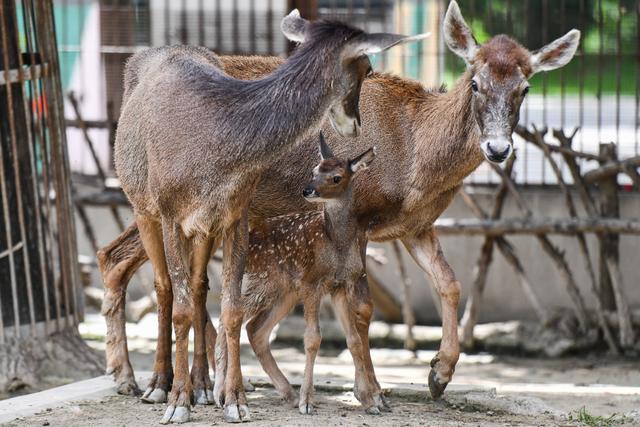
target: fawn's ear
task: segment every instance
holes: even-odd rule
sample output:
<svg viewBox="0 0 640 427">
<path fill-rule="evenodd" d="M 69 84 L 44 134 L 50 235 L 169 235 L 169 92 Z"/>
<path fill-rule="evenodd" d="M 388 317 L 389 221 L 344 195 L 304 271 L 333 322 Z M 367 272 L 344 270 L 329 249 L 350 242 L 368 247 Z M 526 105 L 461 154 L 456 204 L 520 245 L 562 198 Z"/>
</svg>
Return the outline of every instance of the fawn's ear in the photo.
<svg viewBox="0 0 640 427">
<path fill-rule="evenodd" d="M 444 40 L 451 51 L 465 60 L 468 65 L 472 62 L 477 52 L 479 46 L 472 33 L 471 29 L 465 21 L 462 15 L 459 7 L 456 1 L 452 0 L 450 3 L 444 18 L 443 29 Z"/>
<path fill-rule="evenodd" d="M 352 173 L 356 173 L 357 171 L 362 170 L 368 168 L 375 158 L 376 154 L 376 147 L 372 147 L 357 157 L 349 161 L 349 167 Z"/>
<path fill-rule="evenodd" d="M 578 29 L 573 29 L 566 34 L 532 53 L 531 60 L 531 64 L 533 73 L 553 70 L 561 67 L 567 64 L 573 57 L 579 44 L 581 33 Z"/>
<path fill-rule="evenodd" d="M 287 39 L 293 42 L 301 43 L 305 41 L 308 21 L 301 17 L 298 9 L 294 9 L 285 17 L 281 20 L 281 30 Z"/>
<path fill-rule="evenodd" d="M 331 149 L 327 143 L 326 142 L 324 136 L 322 132 L 320 132 L 319 137 L 319 147 L 321 159 L 323 160 L 334 157 L 334 155 Z"/>
</svg>

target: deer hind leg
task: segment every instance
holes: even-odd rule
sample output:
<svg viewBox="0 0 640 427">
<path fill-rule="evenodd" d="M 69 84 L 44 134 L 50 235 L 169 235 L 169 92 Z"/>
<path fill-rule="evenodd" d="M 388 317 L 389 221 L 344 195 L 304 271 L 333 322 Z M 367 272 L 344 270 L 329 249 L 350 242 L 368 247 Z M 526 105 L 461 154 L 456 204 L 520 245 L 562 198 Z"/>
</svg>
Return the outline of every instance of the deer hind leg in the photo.
<svg viewBox="0 0 640 427">
<path fill-rule="evenodd" d="M 321 295 L 311 295 L 304 301 L 304 314 L 306 325 L 304 336 L 304 345 L 306 357 L 303 382 L 300 389 L 299 413 L 308 415 L 312 414 L 314 409 L 313 402 L 313 394 L 314 390 L 313 379 L 313 372 L 315 361 L 321 342 L 321 333 L 319 323 L 319 311 Z"/>
<path fill-rule="evenodd" d="M 447 385 L 451 381 L 459 355 L 459 349 L 457 311 L 461 287 L 444 256 L 439 242 L 432 228 L 421 235 L 403 239 L 403 243 L 415 261 L 429 276 L 441 300 L 442 326 L 442 339 L 439 351 L 431 362 L 431 370 L 429 376 L 429 386 L 431 394 L 434 399 L 441 397 Z"/>
<path fill-rule="evenodd" d="M 378 387 L 370 381 L 370 377 L 367 374 L 367 368 L 364 345 L 356 326 L 356 320 L 352 310 L 352 302 L 348 299 L 344 289 L 340 289 L 332 292 L 332 299 L 335 310 L 345 332 L 348 347 L 352 356 L 355 368 L 354 394 L 369 414 L 381 414 L 374 397 Z"/>
<path fill-rule="evenodd" d="M 241 297 L 241 288 L 248 243 L 248 232 L 247 211 L 245 208 L 240 219 L 225 231 L 223 247 L 223 272 L 224 276 L 222 293 L 221 316 L 222 329 L 226 335 L 227 355 L 227 368 L 224 383 L 224 417 L 227 422 L 240 422 L 250 420 L 250 415 L 243 386 L 240 362 L 240 331 L 243 319 L 243 313 Z M 220 396 L 216 396 L 216 401 L 220 401 Z"/>
<path fill-rule="evenodd" d="M 107 326 L 106 345 L 106 374 L 113 374 L 117 385 L 117 393 L 127 395 L 139 395 L 140 391 L 135 379 L 133 369 L 129 359 L 126 332 L 125 301 L 127 286 L 132 276 L 148 258 L 141 241 L 135 222 L 107 246 L 98 251 L 97 256 L 98 263 L 104 283 L 105 293 L 101 312 L 105 318 Z"/>
<path fill-rule="evenodd" d="M 141 215 L 137 215 L 136 220 L 144 251 L 151 260 L 154 273 L 154 284 L 157 296 L 158 306 L 158 339 L 152 377 L 141 399 L 148 403 L 164 403 L 173 378 L 171 358 L 171 313 L 172 295 L 171 284 L 168 274 L 165 260 L 161 226 L 155 219 Z"/>
<path fill-rule="evenodd" d="M 362 342 L 365 370 L 368 383 L 374 388 L 373 397 L 377 407 L 381 411 L 390 412 L 391 410 L 389 403 L 382 390 L 376 377 L 374 368 L 370 353 L 369 332 L 369 328 L 373 314 L 374 304 L 370 292 L 366 274 L 363 274 L 358 280 L 352 294 L 348 295 L 348 300 L 351 307 L 350 313 L 354 316 L 354 321 L 357 332 Z"/>
<path fill-rule="evenodd" d="M 208 289 L 207 267 L 213 247 L 218 245 L 213 239 L 205 238 L 194 244 L 191 253 L 191 281 L 190 285 L 193 297 L 194 311 L 193 319 L 194 333 L 194 350 L 191 374 L 195 403 L 206 405 L 214 403 L 212 383 L 209 374 L 209 367 L 207 358 L 206 339 L 207 320 L 210 319 L 206 307 L 206 300 Z"/>
<path fill-rule="evenodd" d="M 184 237 L 179 229 L 178 225 L 163 218 L 162 223 L 162 233 L 164 240 L 165 253 L 173 295 L 172 317 L 176 340 L 176 346 L 175 369 L 171 391 L 168 398 L 168 407 L 160 423 L 166 424 L 170 422 L 181 423 L 189 420 L 192 394 L 192 385 L 189 373 L 188 356 L 188 334 L 192 324 L 193 300 L 192 290 L 189 285 L 189 275 L 190 271 Z"/>
<path fill-rule="evenodd" d="M 274 387 L 285 400 L 294 407 L 298 405 L 298 395 L 290 384 L 286 377 L 279 368 L 270 349 L 269 338 L 273 329 L 291 310 L 298 299 L 291 295 L 287 295 L 274 301 L 269 307 L 265 307 L 250 319 L 246 326 L 247 333 L 253 350 L 263 369 L 267 373 L 274 385 Z"/>
</svg>

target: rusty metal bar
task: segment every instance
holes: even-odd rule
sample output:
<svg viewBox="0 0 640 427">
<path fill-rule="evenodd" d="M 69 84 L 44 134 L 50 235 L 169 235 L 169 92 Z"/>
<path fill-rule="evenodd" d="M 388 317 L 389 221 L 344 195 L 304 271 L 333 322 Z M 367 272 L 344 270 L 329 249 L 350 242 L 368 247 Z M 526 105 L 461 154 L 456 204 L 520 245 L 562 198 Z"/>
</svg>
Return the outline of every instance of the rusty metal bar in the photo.
<svg viewBox="0 0 640 427">
<path fill-rule="evenodd" d="M 48 75 L 48 69 L 46 65 L 34 65 L 30 66 L 21 67 L 21 69 L 13 69 L 9 70 L 0 76 L 0 85 L 6 84 L 7 82 L 12 83 L 19 83 L 31 80 L 39 79 Z"/>
</svg>

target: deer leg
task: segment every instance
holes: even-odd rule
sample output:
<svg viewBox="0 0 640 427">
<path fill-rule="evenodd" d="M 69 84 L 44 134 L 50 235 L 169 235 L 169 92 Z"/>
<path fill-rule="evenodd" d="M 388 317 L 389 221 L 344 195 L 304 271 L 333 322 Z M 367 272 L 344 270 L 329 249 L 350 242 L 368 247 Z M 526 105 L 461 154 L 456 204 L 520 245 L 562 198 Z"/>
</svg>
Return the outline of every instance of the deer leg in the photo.
<svg viewBox="0 0 640 427">
<path fill-rule="evenodd" d="M 111 243 L 97 252 L 96 256 L 104 283 L 105 293 L 101 312 L 105 318 L 107 326 L 106 343 L 106 375 L 113 374 L 117 385 L 117 393 L 127 395 L 139 395 L 140 391 L 135 379 L 133 369 L 129 359 L 126 332 L 125 301 L 127 286 L 132 276 L 148 258 L 140 240 L 136 224 L 134 223 Z"/>
<path fill-rule="evenodd" d="M 312 402 L 314 389 L 313 380 L 313 372 L 315 361 L 321 342 L 321 334 L 319 324 L 319 317 L 320 295 L 310 295 L 304 303 L 304 314 L 306 325 L 304 336 L 304 345 L 306 357 L 303 382 L 300 389 L 299 413 L 309 415 L 313 413 L 314 407 Z"/>
<path fill-rule="evenodd" d="M 284 399 L 294 407 L 298 405 L 298 395 L 292 387 L 286 377 L 279 368 L 272 354 L 269 343 L 269 338 L 272 330 L 291 310 L 298 299 L 291 295 L 285 295 L 269 307 L 262 310 L 250 319 L 246 326 L 247 333 L 253 350 L 263 369 L 268 375 L 272 381 L 275 388 Z"/>
<path fill-rule="evenodd" d="M 351 308 L 350 313 L 355 317 L 354 321 L 357 332 L 362 342 L 365 367 L 365 371 L 369 382 L 374 389 L 373 397 L 379 410 L 387 412 L 391 411 L 389 403 L 382 390 L 376 377 L 374 368 L 370 353 L 369 332 L 369 328 L 373 313 L 374 307 L 368 284 L 367 276 L 364 273 L 357 281 L 353 294 L 349 296 Z"/>
<path fill-rule="evenodd" d="M 168 407 L 160 423 L 165 424 L 170 422 L 179 423 L 189 421 L 192 392 L 192 385 L 189 373 L 188 356 L 188 334 L 192 323 L 193 299 L 192 290 L 189 285 L 189 272 L 187 252 L 184 246 L 183 237 L 178 225 L 163 218 L 162 223 L 162 232 L 164 239 L 164 246 L 168 270 L 170 274 L 173 295 L 172 318 L 176 341 L 176 350 L 175 369 L 172 388 L 168 398 Z"/>
<path fill-rule="evenodd" d="M 136 220 L 142 242 L 144 246 L 144 250 L 151 260 L 154 273 L 154 286 L 156 291 L 158 304 L 158 339 L 152 377 L 141 399 L 148 403 L 161 403 L 166 402 L 167 394 L 173 378 L 172 362 L 171 357 L 172 353 L 171 318 L 173 295 L 165 258 L 161 226 L 155 219 L 141 215 L 137 215 Z"/>
<path fill-rule="evenodd" d="M 355 370 L 354 393 L 355 397 L 360 401 L 368 414 L 380 414 L 374 396 L 376 389 L 375 385 L 371 384 L 367 375 L 367 369 L 365 361 L 363 341 L 358 333 L 354 316 L 352 312 L 351 302 L 348 300 L 344 289 L 340 289 L 332 293 L 332 300 L 337 316 L 341 323 L 345 333 L 348 347 L 353 359 Z"/>
<path fill-rule="evenodd" d="M 403 239 L 403 243 L 415 261 L 430 277 L 432 283 L 441 299 L 442 326 L 442 339 L 439 351 L 431 362 L 431 370 L 429 376 L 429 386 L 431 394 L 434 399 L 441 397 L 455 370 L 455 366 L 459 357 L 459 350 L 457 312 L 461 287 L 444 256 L 439 242 L 432 228 L 421 235 Z"/>
<path fill-rule="evenodd" d="M 215 245 L 212 239 L 206 238 L 195 243 L 191 252 L 191 286 L 194 308 L 193 315 L 194 337 L 194 351 L 191 372 L 191 381 L 193 386 L 194 402 L 201 405 L 213 404 L 213 394 L 211 381 L 209 375 L 209 369 L 206 346 L 206 325 L 209 318 L 206 307 L 206 300 L 208 288 L 207 266 L 211 255 L 212 249 Z"/>
<path fill-rule="evenodd" d="M 222 293 L 221 314 L 221 323 L 226 334 L 227 354 L 227 369 L 224 384 L 224 417 L 227 422 L 240 422 L 250 420 L 250 415 L 243 386 L 240 362 L 240 331 L 243 319 L 243 313 L 241 301 L 241 287 L 246 255 L 248 247 L 248 233 L 247 210 L 245 209 L 240 219 L 225 231 L 223 247 L 223 273 L 224 277 Z"/>
</svg>

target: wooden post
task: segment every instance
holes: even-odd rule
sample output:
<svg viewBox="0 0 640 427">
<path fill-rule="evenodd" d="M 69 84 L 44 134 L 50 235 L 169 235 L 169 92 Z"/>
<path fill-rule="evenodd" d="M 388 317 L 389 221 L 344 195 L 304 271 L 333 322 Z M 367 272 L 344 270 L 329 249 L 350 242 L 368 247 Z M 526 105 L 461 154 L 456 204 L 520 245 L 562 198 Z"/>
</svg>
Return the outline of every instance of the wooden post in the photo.
<svg viewBox="0 0 640 427">
<path fill-rule="evenodd" d="M 611 281 L 611 277 L 607 265 L 607 258 L 618 262 L 619 258 L 619 236 L 616 234 L 604 234 L 600 242 L 600 256 L 599 260 L 600 272 L 600 299 L 605 310 L 612 311 L 616 310 L 615 299 Z M 619 206 L 617 194 L 617 174 L 611 176 L 598 181 L 599 191 L 598 199 L 601 217 L 619 218 Z M 599 154 L 604 160 L 600 162 L 602 166 L 607 162 L 615 162 L 617 159 L 617 150 L 615 144 L 611 143 L 600 144 Z"/>
</svg>

